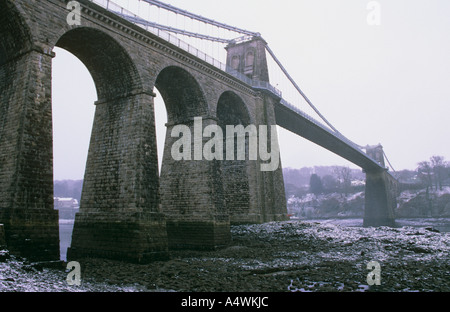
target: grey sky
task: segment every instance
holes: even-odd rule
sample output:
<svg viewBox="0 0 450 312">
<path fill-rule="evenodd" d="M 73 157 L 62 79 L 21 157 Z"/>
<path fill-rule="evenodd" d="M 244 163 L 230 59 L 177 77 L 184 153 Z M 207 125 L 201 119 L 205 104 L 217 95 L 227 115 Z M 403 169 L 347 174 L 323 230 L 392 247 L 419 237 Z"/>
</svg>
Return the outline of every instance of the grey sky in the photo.
<svg viewBox="0 0 450 312">
<path fill-rule="evenodd" d="M 336 128 L 356 143 L 361 145 L 381 143 L 396 170 L 415 169 L 418 162 L 436 154 L 450 160 L 449 127 L 450 104 L 450 0 L 377 0 L 381 7 L 381 26 L 369 26 L 366 19 L 369 12 L 366 7 L 370 1 L 360 0 L 310 0 L 306 1 L 290 0 L 229 0 L 225 1 L 207 0 L 165 0 L 170 4 L 207 17 L 245 29 L 260 32 L 275 53 L 310 99 Z M 84 67 L 75 59 L 60 49 L 55 49 L 57 56 L 54 60 L 53 95 L 54 123 L 54 155 L 55 179 L 78 179 L 83 177 L 85 163 L 96 98 L 94 83 Z M 283 167 L 297 167 L 320 165 L 353 165 L 335 155 L 280 128 L 279 137 Z M 159 98 L 156 102 L 157 131 L 163 134 L 165 118 L 164 105 Z M 118 1 L 126 7 L 137 0 Z M 164 134 L 158 137 L 160 146 Z"/>
</svg>

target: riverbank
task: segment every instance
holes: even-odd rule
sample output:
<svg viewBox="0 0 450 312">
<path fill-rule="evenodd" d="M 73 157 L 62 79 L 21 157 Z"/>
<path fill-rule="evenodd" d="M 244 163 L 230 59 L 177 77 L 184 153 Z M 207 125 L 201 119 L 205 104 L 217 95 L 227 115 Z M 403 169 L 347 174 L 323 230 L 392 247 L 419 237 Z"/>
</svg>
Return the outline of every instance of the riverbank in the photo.
<svg viewBox="0 0 450 312">
<path fill-rule="evenodd" d="M 450 291 L 450 234 L 429 229 L 408 226 L 399 228 L 367 228 L 303 221 L 288 221 L 254 225 L 232 226 L 232 244 L 227 248 L 215 251 L 172 251 L 170 260 L 141 265 L 101 259 L 79 259 L 82 281 L 81 286 L 69 286 L 66 281 L 67 273 L 63 268 L 34 268 L 20 259 L 11 258 L 0 264 L 0 291 L 57 291 L 104 291 L 111 292 L 133 291 L 157 292 L 164 291 L 203 292 L 295 292 L 299 291 L 332 292 L 382 291 L 387 292 L 446 292 Z M 370 272 L 366 264 L 376 260 L 381 266 L 381 285 L 368 286 L 367 276 Z"/>
</svg>

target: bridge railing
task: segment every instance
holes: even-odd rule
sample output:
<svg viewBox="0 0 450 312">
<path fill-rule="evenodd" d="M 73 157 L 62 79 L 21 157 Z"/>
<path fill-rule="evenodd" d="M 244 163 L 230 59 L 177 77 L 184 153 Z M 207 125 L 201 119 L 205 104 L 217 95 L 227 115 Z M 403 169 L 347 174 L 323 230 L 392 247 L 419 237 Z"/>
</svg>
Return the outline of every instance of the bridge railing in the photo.
<svg viewBox="0 0 450 312">
<path fill-rule="evenodd" d="M 216 59 L 210 56 L 184 41 L 169 32 L 154 27 L 154 23 L 148 22 L 146 24 L 144 19 L 132 12 L 122 7 L 114 2 L 110 0 L 91 0 L 91 2 L 95 3 L 103 7 L 109 11 L 116 14 L 125 19 L 150 32 L 164 40 L 167 41 L 181 49 L 212 65 L 223 71 L 227 71 L 227 66 L 223 63 Z"/>
<path fill-rule="evenodd" d="M 335 132 L 327 127 L 319 121 L 306 113 L 297 107 L 295 106 L 283 99 L 281 99 L 279 103 L 286 107 L 287 107 L 293 111 L 293 112 L 298 114 L 318 126 L 332 135 L 343 142 L 352 147 L 357 151 L 380 166 L 381 168 L 381 165 L 374 159 L 362 150 L 360 146 L 355 143 L 340 133 L 339 132 Z"/>
<path fill-rule="evenodd" d="M 139 26 L 156 35 L 162 39 L 195 56 L 200 59 L 233 76 L 243 82 L 255 88 L 268 90 L 280 98 L 282 97 L 281 91 L 272 86 L 270 83 L 261 81 L 254 80 L 216 59 L 201 51 L 193 46 L 167 31 L 154 27 L 156 24 L 145 20 L 134 13 L 124 8 L 110 0 L 90 0 L 93 2 L 101 6 L 127 20 Z"/>
</svg>

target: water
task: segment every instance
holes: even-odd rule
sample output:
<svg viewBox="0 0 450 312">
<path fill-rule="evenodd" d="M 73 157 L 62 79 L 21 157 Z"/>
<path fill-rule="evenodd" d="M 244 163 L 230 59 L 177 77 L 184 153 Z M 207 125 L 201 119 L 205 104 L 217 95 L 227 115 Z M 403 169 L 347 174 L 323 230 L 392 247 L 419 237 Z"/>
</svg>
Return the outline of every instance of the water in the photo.
<svg viewBox="0 0 450 312">
<path fill-rule="evenodd" d="M 68 220 L 60 219 L 59 222 L 60 245 L 60 259 L 64 261 L 68 260 L 67 259 L 67 248 L 70 246 L 73 228 L 74 224 L 74 220 Z"/>
</svg>

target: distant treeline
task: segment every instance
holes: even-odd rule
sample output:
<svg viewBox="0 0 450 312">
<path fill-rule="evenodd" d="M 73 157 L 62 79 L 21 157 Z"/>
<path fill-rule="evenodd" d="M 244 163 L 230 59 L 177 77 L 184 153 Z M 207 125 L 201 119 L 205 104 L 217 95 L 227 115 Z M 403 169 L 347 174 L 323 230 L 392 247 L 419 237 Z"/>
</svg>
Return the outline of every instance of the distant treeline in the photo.
<svg viewBox="0 0 450 312">
<path fill-rule="evenodd" d="M 313 193 L 317 194 L 338 192 L 343 194 L 347 194 L 360 191 L 365 187 L 362 185 L 352 185 L 352 181 L 365 181 L 365 175 L 361 169 L 352 169 L 348 167 L 340 166 L 317 166 L 315 167 L 306 167 L 298 169 L 288 168 L 284 168 L 283 172 L 286 194 L 287 198 L 293 195 L 297 197 L 301 197 L 308 193 Z"/>
</svg>

